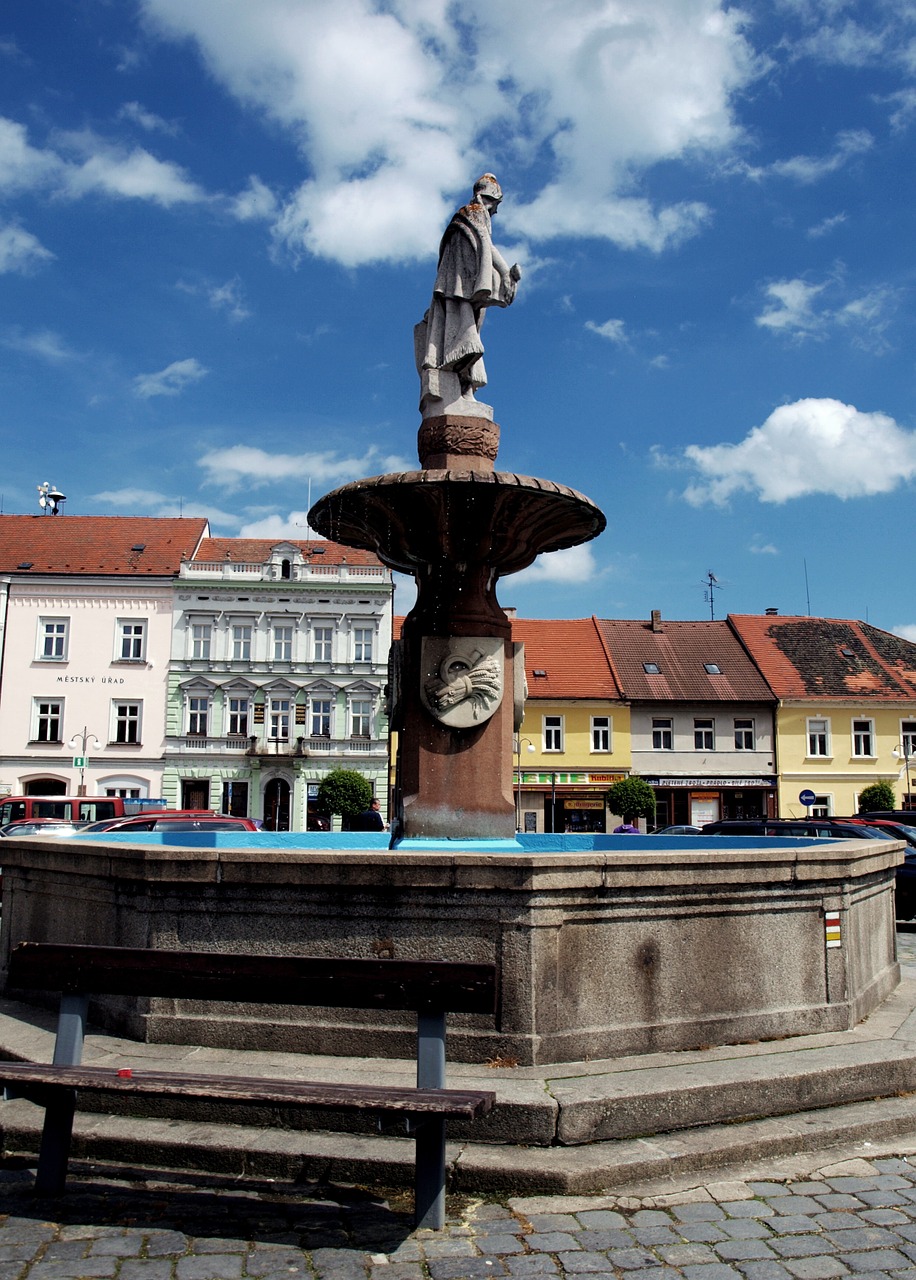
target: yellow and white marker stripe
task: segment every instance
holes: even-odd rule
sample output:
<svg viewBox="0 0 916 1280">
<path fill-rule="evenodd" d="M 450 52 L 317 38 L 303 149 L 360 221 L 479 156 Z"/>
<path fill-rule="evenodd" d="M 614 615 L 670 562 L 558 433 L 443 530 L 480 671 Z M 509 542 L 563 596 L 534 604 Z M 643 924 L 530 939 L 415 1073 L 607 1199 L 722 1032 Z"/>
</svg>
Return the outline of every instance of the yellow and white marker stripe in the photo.
<svg viewBox="0 0 916 1280">
<path fill-rule="evenodd" d="M 840 916 L 840 912 L 825 912 L 825 944 L 828 949 L 841 947 L 842 943 L 841 937 Z"/>
</svg>

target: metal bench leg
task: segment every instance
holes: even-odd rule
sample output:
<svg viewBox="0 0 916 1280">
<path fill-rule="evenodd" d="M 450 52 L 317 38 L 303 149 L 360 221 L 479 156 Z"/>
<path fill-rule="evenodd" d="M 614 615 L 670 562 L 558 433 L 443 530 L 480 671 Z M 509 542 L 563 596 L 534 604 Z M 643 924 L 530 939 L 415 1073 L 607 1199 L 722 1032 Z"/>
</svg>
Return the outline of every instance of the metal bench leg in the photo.
<svg viewBox="0 0 916 1280">
<path fill-rule="evenodd" d="M 445 1117 L 430 1117 L 419 1122 L 415 1136 L 415 1226 L 440 1230 L 445 1225 L 445 1192 L 446 1170 Z M 445 1088 L 445 1051 L 446 1017 L 444 1012 L 422 1013 L 418 1014 L 417 1059 L 417 1088 Z"/>
<path fill-rule="evenodd" d="M 76 1100 L 75 1090 L 54 1090 L 46 1106 L 35 1186 L 36 1193 L 52 1196 L 63 1194 L 65 1187 Z M 61 1001 L 53 1065 L 79 1065 L 81 1061 L 88 1007 L 88 996 L 80 994 L 63 994 Z"/>
</svg>

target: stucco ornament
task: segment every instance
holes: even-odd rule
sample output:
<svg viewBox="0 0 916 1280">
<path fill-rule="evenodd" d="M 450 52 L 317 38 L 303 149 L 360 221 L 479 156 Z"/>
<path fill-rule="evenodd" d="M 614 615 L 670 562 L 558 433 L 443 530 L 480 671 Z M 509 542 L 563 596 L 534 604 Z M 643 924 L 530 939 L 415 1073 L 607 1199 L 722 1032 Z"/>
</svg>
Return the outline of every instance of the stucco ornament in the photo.
<svg viewBox="0 0 916 1280">
<path fill-rule="evenodd" d="M 431 303 L 422 321 L 415 328 L 415 354 L 421 381 L 421 411 L 424 417 L 451 414 L 492 417 L 492 409 L 475 401 L 474 392 L 488 382 L 483 360 L 484 346 L 479 333 L 488 307 L 508 307 L 514 300 L 521 271 L 517 264 L 509 265 L 492 242 L 491 224 L 502 198 L 502 190 L 493 174 L 486 173 L 475 183 L 472 201 L 454 213 L 441 241 L 437 274 Z"/>
<path fill-rule="evenodd" d="M 422 644 L 422 667 L 421 702 L 433 717 L 452 728 L 470 728 L 483 723 L 493 715 L 502 701 L 504 686 L 504 641 L 497 637 L 424 637 Z"/>
</svg>

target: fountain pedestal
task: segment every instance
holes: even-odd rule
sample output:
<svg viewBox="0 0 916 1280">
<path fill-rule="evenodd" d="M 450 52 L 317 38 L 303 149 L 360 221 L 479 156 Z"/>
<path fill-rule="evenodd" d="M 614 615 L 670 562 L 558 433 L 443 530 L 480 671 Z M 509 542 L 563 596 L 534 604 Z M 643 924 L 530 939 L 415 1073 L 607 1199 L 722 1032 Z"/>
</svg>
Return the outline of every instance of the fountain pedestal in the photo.
<svg viewBox="0 0 916 1280">
<path fill-rule="evenodd" d="M 604 515 L 583 494 L 552 482 L 494 470 L 500 428 L 486 418 L 443 415 L 425 420 L 418 436 L 421 470 L 373 477 L 344 486 L 323 497 L 309 512 L 309 525 L 332 541 L 373 551 L 387 566 L 415 577 L 418 594 L 392 658 L 391 726 L 399 735 L 399 776 L 395 808 L 401 835 L 408 837 L 508 838 L 515 833 L 511 736 L 520 723 L 524 674 L 512 644 L 510 623 L 495 594 L 498 577 L 526 568 L 540 553 L 572 547 L 597 536 L 605 527 Z"/>
</svg>

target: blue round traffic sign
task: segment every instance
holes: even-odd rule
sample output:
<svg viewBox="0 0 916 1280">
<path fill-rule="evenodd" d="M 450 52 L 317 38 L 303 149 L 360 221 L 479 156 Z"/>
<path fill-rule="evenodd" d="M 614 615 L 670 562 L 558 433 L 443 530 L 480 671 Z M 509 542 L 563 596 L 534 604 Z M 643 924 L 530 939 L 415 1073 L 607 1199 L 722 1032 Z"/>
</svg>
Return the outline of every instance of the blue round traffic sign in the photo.
<svg viewBox="0 0 916 1280">
<path fill-rule="evenodd" d="M 808 807 L 815 803 L 816 797 L 815 793 L 812 791 L 807 789 L 800 792 L 799 797 L 799 802 Z"/>
</svg>

